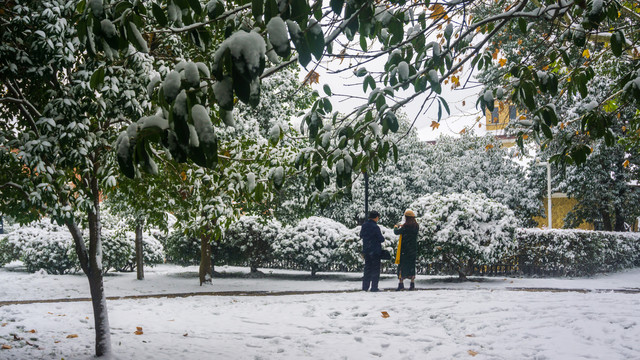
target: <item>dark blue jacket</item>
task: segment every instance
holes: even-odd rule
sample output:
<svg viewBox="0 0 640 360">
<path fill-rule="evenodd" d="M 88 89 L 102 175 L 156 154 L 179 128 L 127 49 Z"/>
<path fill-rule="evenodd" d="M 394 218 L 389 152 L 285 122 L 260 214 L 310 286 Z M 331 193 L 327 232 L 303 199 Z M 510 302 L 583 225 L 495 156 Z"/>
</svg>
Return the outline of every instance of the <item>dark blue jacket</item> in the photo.
<svg viewBox="0 0 640 360">
<path fill-rule="evenodd" d="M 368 255 L 379 255 L 382 250 L 381 244 L 384 242 L 384 238 L 379 227 L 375 221 L 368 219 L 361 227 L 360 237 L 362 238 L 363 242 L 363 254 Z"/>
</svg>

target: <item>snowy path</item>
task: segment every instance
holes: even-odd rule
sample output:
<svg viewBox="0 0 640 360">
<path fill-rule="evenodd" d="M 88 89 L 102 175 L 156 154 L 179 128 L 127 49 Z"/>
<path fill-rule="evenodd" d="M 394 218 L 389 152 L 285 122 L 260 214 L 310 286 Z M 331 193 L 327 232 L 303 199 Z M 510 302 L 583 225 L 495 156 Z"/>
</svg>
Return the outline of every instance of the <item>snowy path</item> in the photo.
<svg viewBox="0 0 640 360">
<path fill-rule="evenodd" d="M 357 274 L 327 275 L 317 280 L 308 280 L 304 275 L 287 273 L 264 279 L 249 279 L 231 276 L 214 280 L 214 286 L 202 290 L 287 292 L 294 288 L 309 294 L 282 296 L 194 296 L 183 298 L 165 297 L 108 301 L 114 359 L 378 359 L 621 359 L 640 359 L 640 294 L 596 291 L 600 289 L 634 290 L 640 287 L 640 268 L 625 272 L 586 279 L 539 279 L 493 278 L 478 282 L 454 283 L 440 277 L 419 277 L 418 286 L 429 291 L 366 293 L 352 290 L 358 285 Z M 94 338 L 91 304 L 87 302 L 67 302 L 0 306 L 0 345 L 10 345 L 12 349 L 0 350 L 0 359 L 90 359 L 93 354 Z M 0 269 L 0 301 L 43 298 L 50 295 L 62 298 L 86 291 L 86 281 L 80 276 L 55 277 L 17 273 Z M 135 281 L 135 274 L 112 276 L 106 281 L 107 295 L 146 295 L 198 289 L 197 278 L 184 274 L 184 269 L 165 266 L 148 271 L 149 280 Z M 381 285 L 390 289 L 396 281 L 392 277 L 385 277 Z M 563 289 L 561 292 L 537 291 L 545 288 Z M 137 327 L 142 327 L 143 335 L 134 335 Z M 337 291 L 328 293 L 313 293 L 326 290 Z M 533 288 L 529 292 L 518 288 Z"/>
</svg>

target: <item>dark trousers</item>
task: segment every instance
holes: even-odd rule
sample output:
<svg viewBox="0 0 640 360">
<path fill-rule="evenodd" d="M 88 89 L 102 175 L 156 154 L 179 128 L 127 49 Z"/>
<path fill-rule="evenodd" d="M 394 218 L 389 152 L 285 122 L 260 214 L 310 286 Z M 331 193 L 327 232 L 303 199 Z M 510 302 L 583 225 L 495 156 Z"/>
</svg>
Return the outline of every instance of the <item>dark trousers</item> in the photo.
<svg viewBox="0 0 640 360">
<path fill-rule="evenodd" d="M 370 289 L 373 290 L 378 290 L 378 285 L 380 274 L 381 260 L 379 254 L 370 255 L 366 253 L 365 258 L 364 272 L 363 277 L 362 288 L 365 292 Z"/>
</svg>

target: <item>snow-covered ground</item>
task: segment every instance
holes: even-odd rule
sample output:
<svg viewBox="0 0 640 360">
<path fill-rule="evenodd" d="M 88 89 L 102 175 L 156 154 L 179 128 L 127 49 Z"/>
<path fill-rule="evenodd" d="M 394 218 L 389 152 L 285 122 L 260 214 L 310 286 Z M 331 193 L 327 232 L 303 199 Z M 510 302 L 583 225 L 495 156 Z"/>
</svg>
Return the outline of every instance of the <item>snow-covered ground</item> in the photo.
<svg viewBox="0 0 640 360">
<path fill-rule="evenodd" d="M 418 291 L 368 293 L 353 291 L 280 296 L 244 295 L 236 292 L 264 291 L 276 293 L 281 291 L 358 290 L 359 274 L 319 274 L 315 280 L 305 272 L 266 270 L 263 278 L 246 277 L 244 268 L 216 268 L 223 274 L 210 286 L 198 287 L 197 268 L 163 265 L 145 270 L 145 281 L 137 281 L 133 273 L 108 275 L 105 279 L 106 296 L 211 292 L 234 292 L 224 296 L 167 297 L 108 301 L 114 359 L 494 359 L 640 359 L 640 293 L 617 291 L 640 289 L 640 269 L 589 278 L 569 279 L 483 278 L 463 283 L 454 282 L 446 277 L 420 276 L 417 280 Z M 12 347 L 0 350 L 0 359 L 88 359 L 94 354 L 93 316 L 90 301 L 0 305 L 0 344 Z M 0 301 L 76 298 L 88 297 L 88 283 L 83 275 L 57 276 L 25 273 L 10 267 L 0 269 Z M 395 288 L 396 280 L 391 275 L 382 275 L 381 288 Z M 584 289 L 589 291 L 518 291 L 524 289 Z M 137 326 L 142 328 L 142 335 L 136 335 Z"/>
</svg>

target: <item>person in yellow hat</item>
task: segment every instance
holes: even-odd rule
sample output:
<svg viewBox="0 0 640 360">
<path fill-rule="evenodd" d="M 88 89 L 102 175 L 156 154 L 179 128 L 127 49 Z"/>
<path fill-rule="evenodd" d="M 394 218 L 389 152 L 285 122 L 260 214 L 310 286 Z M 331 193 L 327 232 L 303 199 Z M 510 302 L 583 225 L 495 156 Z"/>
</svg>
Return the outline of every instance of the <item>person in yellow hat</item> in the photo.
<svg viewBox="0 0 640 360">
<path fill-rule="evenodd" d="M 404 214 L 405 222 L 401 225 L 394 225 L 394 233 L 401 236 L 398 245 L 398 250 L 396 254 L 396 264 L 398 264 L 398 277 L 399 281 L 398 288 L 395 290 L 399 291 L 404 289 L 404 279 L 411 279 L 409 290 L 415 290 L 415 268 L 417 252 L 417 239 L 419 226 L 415 219 L 416 217 L 415 213 L 411 210 L 406 210 Z"/>
</svg>

